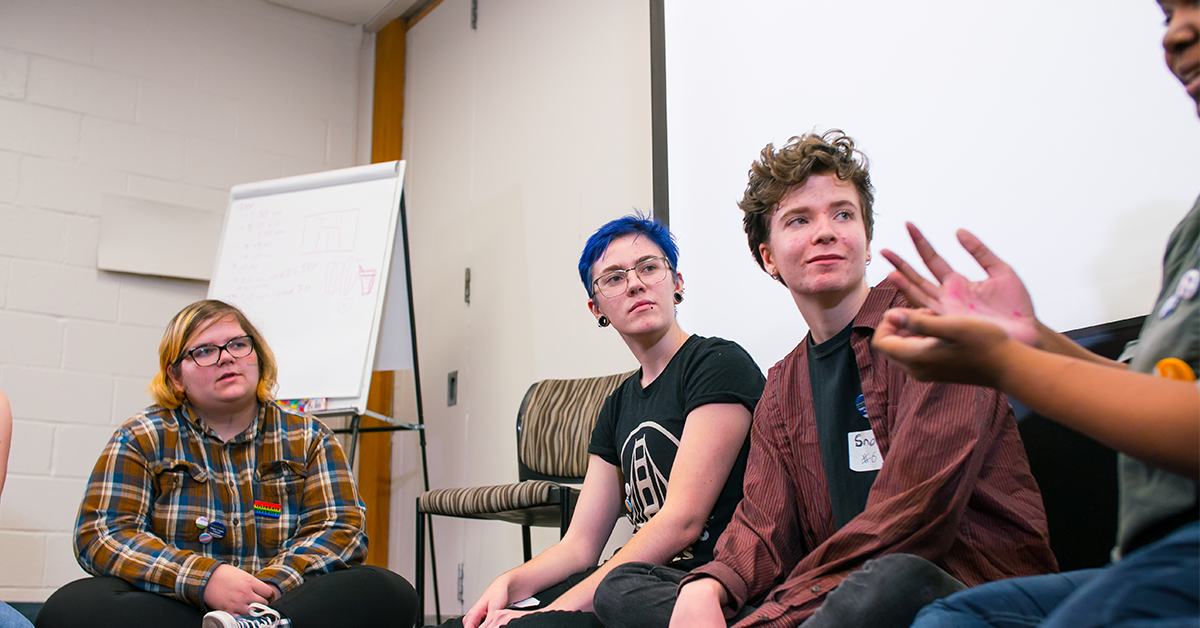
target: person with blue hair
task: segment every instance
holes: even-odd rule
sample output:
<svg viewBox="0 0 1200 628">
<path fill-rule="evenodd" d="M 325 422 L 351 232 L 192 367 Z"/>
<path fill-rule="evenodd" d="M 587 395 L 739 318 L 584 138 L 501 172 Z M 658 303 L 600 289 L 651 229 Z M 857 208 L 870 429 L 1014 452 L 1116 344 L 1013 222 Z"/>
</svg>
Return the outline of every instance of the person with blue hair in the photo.
<svg viewBox="0 0 1200 628">
<path fill-rule="evenodd" d="M 579 262 L 580 276 L 588 295 L 587 306 L 601 328 L 613 327 L 641 365 L 604 403 L 590 440 L 588 469 L 569 530 L 562 540 L 526 563 L 496 578 L 464 617 L 450 621 L 471 628 L 563 626 L 581 627 L 602 625 L 592 612 L 594 592 L 602 578 L 617 565 L 639 562 L 687 570 L 712 560 L 713 547 L 741 498 L 751 416 L 764 388 L 765 378 L 748 353 L 733 341 L 687 334 L 676 320 L 676 306 L 683 301 L 684 281 L 678 270 L 678 249 L 666 225 L 644 216 L 631 215 L 606 223 L 588 239 Z M 634 536 L 604 564 L 597 565 L 617 519 L 624 511 L 635 528 Z"/>
</svg>

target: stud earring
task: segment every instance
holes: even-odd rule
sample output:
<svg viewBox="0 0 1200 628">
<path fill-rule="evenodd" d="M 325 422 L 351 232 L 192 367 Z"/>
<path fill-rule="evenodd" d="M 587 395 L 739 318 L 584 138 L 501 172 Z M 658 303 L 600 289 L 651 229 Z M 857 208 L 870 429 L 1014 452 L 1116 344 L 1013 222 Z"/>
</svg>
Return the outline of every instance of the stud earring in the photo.
<svg viewBox="0 0 1200 628">
<path fill-rule="evenodd" d="M 682 303 L 684 299 L 684 294 L 680 291 L 674 293 L 673 297 L 676 304 Z"/>
<path fill-rule="evenodd" d="M 604 315 L 601 315 L 597 320 L 598 326 L 602 328 L 609 326 L 610 323 L 608 318 Z"/>
</svg>

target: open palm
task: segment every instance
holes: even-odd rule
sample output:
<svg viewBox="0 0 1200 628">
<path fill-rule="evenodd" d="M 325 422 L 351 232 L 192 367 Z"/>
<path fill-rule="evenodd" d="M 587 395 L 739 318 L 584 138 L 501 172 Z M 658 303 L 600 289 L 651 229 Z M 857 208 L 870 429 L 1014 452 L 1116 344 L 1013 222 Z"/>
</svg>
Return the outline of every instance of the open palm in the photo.
<svg viewBox="0 0 1200 628">
<path fill-rule="evenodd" d="M 951 268 L 913 224 L 907 223 L 909 234 L 926 266 L 936 279 L 937 283 L 925 279 L 910 265 L 895 253 L 884 249 L 881 254 L 898 269 L 888 276 L 904 293 L 913 307 L 925 308 L 939 315 L 979 317 L 998 326 L 1013 339 L 1032 346 L 1038 337 L 1037 322 L 1030 297 L 1022 281 L 1008 265 L 997 257 L 977 237 L 965 230 L 959 230 L 957 234 L 959 241 L 988 274 L 987 280 L 972 282 Z"/>
</svg>

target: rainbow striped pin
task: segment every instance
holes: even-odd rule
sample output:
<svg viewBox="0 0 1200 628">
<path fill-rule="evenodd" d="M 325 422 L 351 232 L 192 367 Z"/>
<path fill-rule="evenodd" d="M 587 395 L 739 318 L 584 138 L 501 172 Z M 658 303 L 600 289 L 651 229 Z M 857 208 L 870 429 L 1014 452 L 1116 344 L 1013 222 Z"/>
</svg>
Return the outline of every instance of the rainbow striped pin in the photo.
<svg viewBox="0 0 1200 628">
<path fill-rule="evenodd" d="M 256 500 L 253 505 L 254 510 L 256 515 L 275 519 L 280 518 L 282 510 L 281 505 L 279 504 Z"/>
</svg>

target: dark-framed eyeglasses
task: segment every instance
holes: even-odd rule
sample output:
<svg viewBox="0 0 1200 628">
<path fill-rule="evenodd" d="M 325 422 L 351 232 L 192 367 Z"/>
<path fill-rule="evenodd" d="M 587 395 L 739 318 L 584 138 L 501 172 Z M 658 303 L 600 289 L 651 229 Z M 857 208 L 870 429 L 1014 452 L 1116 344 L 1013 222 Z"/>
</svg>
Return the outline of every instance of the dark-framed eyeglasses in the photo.
<svg viewBox="0 0 1200 628">
<path fill-rule="evenodd" d="M 641 261 L 633 267 L 623 270 L 617 270 L 606 272 L 593 281 L 593 286 L 596 292 L 607 298 L 614 298 L 625 292 L 628 287 L 628 275 L 630 271 L 634 272 L 640 281 L 647 286 L 657 284 L 665 280 L 670 273 L 671 268 L 668 260 L 663 257 L 652 257 Z"/>
<path fill-rule="evenodd" d="M 205 344 L 184 352 L 181 362 L 183 358 L 190 358 L 197 366 L 204 367 L 215 365 L 220 361 L 220 353 L 225 350 L 232 358 L 241 358 L 249 356 L 254 351 L 254 342 L 252 337 L 248 335 L 243 335 L 231 339 L 222 345 Z"/>
</svg>

